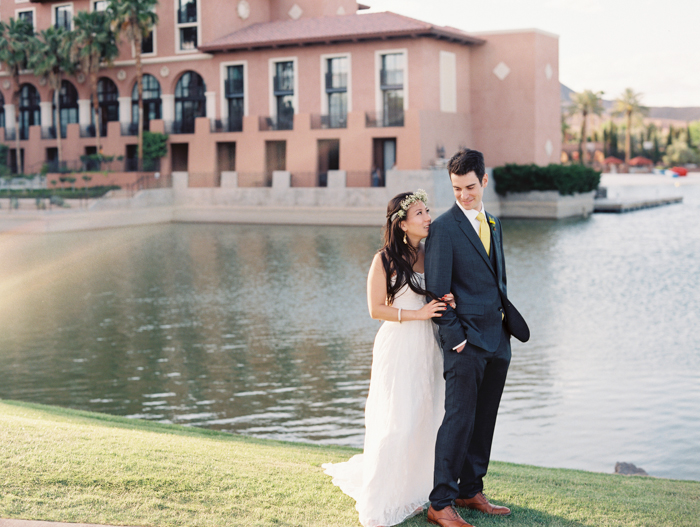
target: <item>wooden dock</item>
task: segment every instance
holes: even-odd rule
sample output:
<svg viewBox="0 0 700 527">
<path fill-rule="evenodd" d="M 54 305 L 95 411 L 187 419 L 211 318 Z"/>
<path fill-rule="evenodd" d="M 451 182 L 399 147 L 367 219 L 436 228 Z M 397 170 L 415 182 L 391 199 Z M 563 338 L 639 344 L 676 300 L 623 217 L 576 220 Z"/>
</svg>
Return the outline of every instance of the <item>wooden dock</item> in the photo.
<svg viewBox="0 0 700 527">
<path fill-rule="evenodd" d="M 666 197 L 635 199 L 620 199 L 600 198 L 594 200 L 594 212 L 599 213 L 621 213 L 679 203 L 683 202 L 683 198 L 679 196 Z"/>
</svg>

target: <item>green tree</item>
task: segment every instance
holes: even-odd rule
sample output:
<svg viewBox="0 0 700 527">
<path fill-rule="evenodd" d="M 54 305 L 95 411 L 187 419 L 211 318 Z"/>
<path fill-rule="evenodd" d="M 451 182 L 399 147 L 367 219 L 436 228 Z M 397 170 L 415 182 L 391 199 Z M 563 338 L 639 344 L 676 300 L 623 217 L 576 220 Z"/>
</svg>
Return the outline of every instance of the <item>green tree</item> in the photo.
<svg viewBox="0 0 700 527">
<path fill-rule="evenodd" d="M 615 101 L 614 114 L 620 116 L 624 116 L 626 123 L 625 146 L 625 162 L 628 163 L 631 158 L 631 130 L 633 117 L 640 117 L 648 112 L 648 108 L 641 105 L 641 98 L 642 94 L 636 93 L 631 88 L 627 88 Z"/>
<path fill-rule="evenodd" d="M 71 75 L 75 72 L 76 64 L 71 57 L 71 49 L 73 37 L 72 31 L 68 31 L 61 27 L 50 27 L 40 32 L 36 40 L 36 51 L 30 59 L 30 65 L 36 76 L 46 79 L 54 91 L 54 103 L 56 107 L 56 133 L 59 168 L 61 167 L 62 157 L 62 142 L 61 133 L 62 127 L 60 105 L 60 92 L 64 75 Z"/>
<path fill-rule="evenodd" d="M 20 116 L 19 108 L 20 96 L 20 72 L 27 69 L 34 41 L 34 31 L 32 25 L 22 19 L 16 20 L 11 17 L 8 23 L 0 21 L 0 63 L 10 75 L 13 84 L 12 99 L 15 112 L 16 165 L 18 173 L 23 173 L 24 169 L 20 153 L 20 132 L 19 128 Z"/>
<path fill-rule="evenodd" d="M 73 60 L 78 60 L 82 71 L 89 76 L 95 120 L 95 125 L 97 152 L 101 153 L 100 141 L 101 135 L 101 127 L 98 96 L 97 91 L 98 76 L 100 68 L 103 63 L 110 65 L 119 52 L 114 34 L 110 27 L 110 19 L 105 11 L 80 11 L 74 18 L 75 36 L 73 42 L 72 52 Z"/>
<path fill-rule="evenodd" d="M 674 165 L 682 165 L 690 163 L 700 163 L 700 156 L 694 149 L 690 148 L 686 142 L 678 140 L 675 140 L 666 150 L 666 155 L 663 156 L 663 163 L 669 166 Z"/>
<path fill-rule="evenodd" d="M 686 138 L 687 142 L 689 148 L 694 148 L 693 138 L 692 135 L 690 127 L 690 122 L 687 122 L 686 134 Z"/>
<path fill-rule="evenodd" d="M 111 0 L 108 9 L 112 23 L 112 28 L 120 35 L 124 35 L 133 44 L 135 55 L 138 101 L 138 119 L 137 154 L 139 165 L 143 162 L 143 80 L 141 53 L 143 39 L 149 36 L 158 21 L 158 17 L 154 12 L 159 0 Z"/>
<path fill-rule="evenodd" d="M 590 90 L 586 90 L 580 93 L 572 93 L 571 98 L 572 104 L 569 111 L 570 115 L 580 114 L 582 118 L 580 138 L 579 141 L 579 153 L 582 163 L 585 164 L 586 160 L 586 153 L 583 145 L 587 138 L 586 130 L 587 126 L 587 118 L 589 114 L 601 115 L 604 109 L 601 101 L 602 91 L 596 92 Z"/>
<path fill-rule="evenodd" d="M 698 121 L 693 121 L 689 123 L 688 128 L 693 145 L 697 145 L 700 146 L 700 120 L 696 120 Z"/>
</svg>

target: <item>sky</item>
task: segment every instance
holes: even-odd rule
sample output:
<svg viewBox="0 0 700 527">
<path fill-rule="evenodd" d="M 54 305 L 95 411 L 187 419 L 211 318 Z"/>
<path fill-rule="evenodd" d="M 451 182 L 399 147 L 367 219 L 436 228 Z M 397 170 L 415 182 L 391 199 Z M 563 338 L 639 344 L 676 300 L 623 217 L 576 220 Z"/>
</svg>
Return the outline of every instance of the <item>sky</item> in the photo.
<svg viewBox="0 0 700 527">
<path fill-rule="evenodd" d="M 642 95 L 642 103 L 647 106 L 700 106 L 700 39 L 698 35 L 700 20 L 700 0 L 411 0 L 359 0 L 372 8 L 362 13 L 391 11 L 439 25 L 449 25 L 470 32 L 535 28 L 559 35 L 559 81 L 575 91 L 590 90 L 604 92 L 603 98 L 613 100 L 629 87 Z"/>
</svg>

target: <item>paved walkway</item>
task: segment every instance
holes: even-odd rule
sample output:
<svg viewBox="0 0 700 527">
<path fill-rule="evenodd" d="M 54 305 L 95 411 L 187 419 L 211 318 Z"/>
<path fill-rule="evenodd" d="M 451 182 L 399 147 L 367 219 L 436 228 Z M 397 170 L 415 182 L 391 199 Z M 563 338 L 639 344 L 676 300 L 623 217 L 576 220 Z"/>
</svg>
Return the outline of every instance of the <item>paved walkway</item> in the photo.
<svg viewBox="0 0 700 527">
<path fill-rule="evenodd" d="M 95 524 L 73 523 L 66 523 L 42 521 L 24 520 L 0 519 L 0 527 L 108 527 Z"/>
</svg>

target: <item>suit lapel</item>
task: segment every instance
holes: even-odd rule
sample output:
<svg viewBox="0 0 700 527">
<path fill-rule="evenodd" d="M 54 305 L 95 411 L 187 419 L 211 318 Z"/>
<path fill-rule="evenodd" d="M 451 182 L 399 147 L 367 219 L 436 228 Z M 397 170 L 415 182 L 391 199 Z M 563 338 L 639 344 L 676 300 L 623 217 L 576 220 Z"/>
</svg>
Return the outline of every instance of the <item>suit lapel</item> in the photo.
<svg viewBox="0 0 700 527">
<path fill-rule="evenodd" d="M 475 248 L 477 252 L 482 258 L 490 270 L 495 273 L 489 257 L 480 238 L 476 233 L 473 227 L 457 204 L 455 204 L 452 209 L 452 213 L 460 228 Z"/>
</svg>

